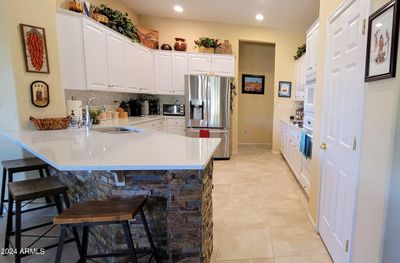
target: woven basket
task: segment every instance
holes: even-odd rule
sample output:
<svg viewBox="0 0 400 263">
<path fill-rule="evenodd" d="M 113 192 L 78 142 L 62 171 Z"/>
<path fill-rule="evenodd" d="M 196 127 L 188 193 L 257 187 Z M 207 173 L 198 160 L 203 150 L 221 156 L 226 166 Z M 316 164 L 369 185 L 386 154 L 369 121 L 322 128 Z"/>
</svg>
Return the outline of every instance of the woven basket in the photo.
<svg viewBox="0 0 400 263">
<path fill-rule="evenodd" d="M 82 13 L 83 11 L 83 4 L 78 2 L 72 1 L 70 2 L 69 3 L 69 10 Z"/>
<path fill-rule="evenodd" d="M 199 48 L 199 52 L 204 53 L 214 53 L 215 49 L 214 48 L 200 47 Z"/>
<path fill-rule="evenodd" d="M 35 118 L 31 116 L 29 119 L 34 125 L 38 130 L 60 130 L 65 129 L 69 126 L 70 120 L 70 116 L 62 118 L 42 118 L 44 119 Z"/>
<path fill-rule="evenodd" d="M 93 13 L 92 18 L 98 22 L 102 23 L 103 24 L 108 24 L 109 20 L 107 16 L 97 13 Z"/>
</svg>

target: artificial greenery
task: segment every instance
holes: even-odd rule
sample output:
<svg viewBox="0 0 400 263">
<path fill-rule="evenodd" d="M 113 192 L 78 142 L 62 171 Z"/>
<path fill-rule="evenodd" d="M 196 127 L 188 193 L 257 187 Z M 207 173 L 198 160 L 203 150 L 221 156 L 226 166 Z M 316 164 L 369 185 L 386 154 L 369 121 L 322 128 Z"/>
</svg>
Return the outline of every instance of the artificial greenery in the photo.
<svg viewBox="0 0 400 263">
<path fill-rule="evenodd" d="M 117 10 L 115 10 L 111 8 L 104 4 L 102 4 L 98 6 L 94 6 L 93 12 L 96 13 L 104 15 L 108 17 L 109 21 L 107 25 L 110 28 L 126 36 L 131 39 L 135 42 L 139 42 L 138 34 L 137 33 L 137 29 L 129 18 L 127 13 L 123 13 Z"/>
<path fill-rule="evenodd" d="M 206 37 L 202 37 L 197 40 L 193 42 L 199 47 L 212 48 L 216 48 L 221 45 L 218 43 L 218 39 L 214 39 Z"/>
<path fill-rule="evenodd" d="M 100 117 L 101 111 L 99 110 L 91 110 L 89 111 L 90 113 L 90 117 L 92 121 L 92 124 L 99 124 L 100 122 L 99 115 Z"/>
<path fill-rule="evenodd" d="M 304 45 L 298 47 L 296 55 L 294 57 L 295 60 L 297 60 L 303 56 L 304 53 L 305 55 L 306 51 L 306 44 L 302 44 Z"/>
</svg>

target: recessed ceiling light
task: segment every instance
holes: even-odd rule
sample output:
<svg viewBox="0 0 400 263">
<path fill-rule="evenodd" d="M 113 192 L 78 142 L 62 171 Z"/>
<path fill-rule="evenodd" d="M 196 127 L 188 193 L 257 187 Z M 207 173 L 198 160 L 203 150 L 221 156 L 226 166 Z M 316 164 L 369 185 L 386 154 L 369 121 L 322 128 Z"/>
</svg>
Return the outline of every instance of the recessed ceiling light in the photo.
<svg viewBox="0 0 400 263">
<path fill-rule="evenodd" d="M 184 11 L 183 7 L 178 5 L 175 5 L 173 9 L 177 12 L 180 13 Z"/>
<path fill-rule="evenodd" d="M 259 21 L 260 21 L 264 19 L 264 16 L 262 14 L 258 14 L 254 17 Z"/>
</svg>

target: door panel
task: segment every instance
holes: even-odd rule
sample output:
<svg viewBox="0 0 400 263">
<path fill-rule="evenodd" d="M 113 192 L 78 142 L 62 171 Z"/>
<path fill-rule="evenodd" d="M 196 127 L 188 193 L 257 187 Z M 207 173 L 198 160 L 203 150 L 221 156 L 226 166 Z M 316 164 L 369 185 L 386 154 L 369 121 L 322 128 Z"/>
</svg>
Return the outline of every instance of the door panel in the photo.
<svg viewBox="0 0 400 263">
<path fill-rule="evenodd" d="M 124 70 L 124 43 L 120 36 L 111 32 L 107 32 L 107 48 L 108 68 L 108 72 L 109 84 L 108 86 L 111 91 L 125 91 Z"/>
<path fill-rule="evenodd" d="M 155 68 L 156 80 L 157 92 L 162 93 L 171 93 L 172 89 L 171 82 L 171 55 L 170 53 L 162 52 L 158 52 L 154 54 L 155 62 Z"/>
<path fill-rule="evenodd" d="M 213 128 L 230 128 L 230 113 L 229 115 L 230 107 L 230 82 L 229 78 L 225 77 L 212 77 L 212 76 L 208 78 L 208 87 L 209 85 L 208 93 L 208 127 Z"/>
<path fill-rule="evenodd" d="M 321 153 L 321 186 L 319 223 L 320 233 L 335 263 L 345 263 L 350 262 L 356 192 L 356 185 L 358 176 L 359 150 L 353 147 L 353 142 L 360 136 L 362 124 L 362 105 L 364 82 L 365 51 L 366 37 L 362 32 L 362 20 L 368 16 L 369 3 L 365 0 L 356 0 L 334 19 L 331 20 L 328 26 L 328 41 L 331 46 L 327 51 L 330 55 L 327 64 L 327 86 L 325 90 L 324 106 L 325 104 L 322 136 L 322 140 L 327 146 L 327 150 Z"/>
<path fill-rule="evenodd" d="M 83 19 L 83 30 L 84 50 L 85 58 L 86 74 L 87 88 L 90 90 L 106 90 L 108 87 L 108 65 L 107 56 L 106 33 L 106 29 L 96 23 L 86 19 Z"/>
<path fill-rule="evenodd" d="M 186 54 L 179 54 L 173 53 L 172 56 L 172 86 L 175 94 L 182 95 L 184 94 L 184 76 L 188 74 L 188 55 Z"/>
</svg>

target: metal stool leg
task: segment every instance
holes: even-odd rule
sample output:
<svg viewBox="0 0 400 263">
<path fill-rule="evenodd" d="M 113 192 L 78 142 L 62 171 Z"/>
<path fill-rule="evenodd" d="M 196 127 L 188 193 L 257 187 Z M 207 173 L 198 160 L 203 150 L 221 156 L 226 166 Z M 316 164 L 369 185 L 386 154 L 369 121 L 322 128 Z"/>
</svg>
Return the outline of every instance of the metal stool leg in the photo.
<svg viewBox="0 0 400 263">
<path fill-rule="evenodd" d="M 21 203 L 20 201 L 16 201 L 16 214 L 15 219 L 16 223 L 15 238 L 15 246 L 17 253 L 16 251 L 15 259 L 15 263 L 20 263 L 21 261 L 21 253 L 20 255 L 21 247 Z"/>
<path fill-rule="evenodd" d="M 39 169 L 39 172 L 40 178 L 44 178 L 44 174 L 43 169 Z M 48 197 L 45 197 L 46 203 L 49 204 L 53 201 Z"/>
<path fill-rule="evenodd" d="M 128 221 L 124 221 L 122 224 L 123 226 L 125 237 L 127 243 L 130 256 L 133 263 L 137 263 L 138 262 L 137 259 L 133 242 L 130 229 L 129 223 Z"/>
<path fill-rule="evenodd" d="M 82 247 L 82 257 L 80 261 L 82 263 L 86 263 L 86 259 L 88 247 L 89 228 L 89 227 L 90 226 L 84 226 L 83 229 Z"/>
<path fill-rule="evenodd" d="M 5 191 L 7 175 L 7 171 L 6 168 L 3 167 L 3 173 L 1 189 L 1 195 L 0 212 L 0 216 L 3 216 L 4 205 L 5 199 Z"/>
<path fill-rule="evenodd" d="M 145 216 L 144 213 L 143 209 L 141 208 L 139 211 L 141 217 L 146 233 L 148 239 L 153 255 L 156 262 L 157 263 L 161 262 L 159 261 L 156 253 L 156 249 L 152 238 L 148 224 Z"/>
<path fill-rule="evenodd" d="M 13 207 L 14 201 L 11 195 L 9 193 L 8 202 L 7 221 L 4 248 L 9 248 L 10 246 L 10 240 L 11 234 L 13 227 Z"/>
<path fill-rule="evenodd" d="M 55 262 L 56 263 L 60 263 L 61 261 L 61 260 L 63 249 L 66 233 L 66 226 L 64 225 L 61 226 L 61 230 L 57 252 Z"/>
</svg>

